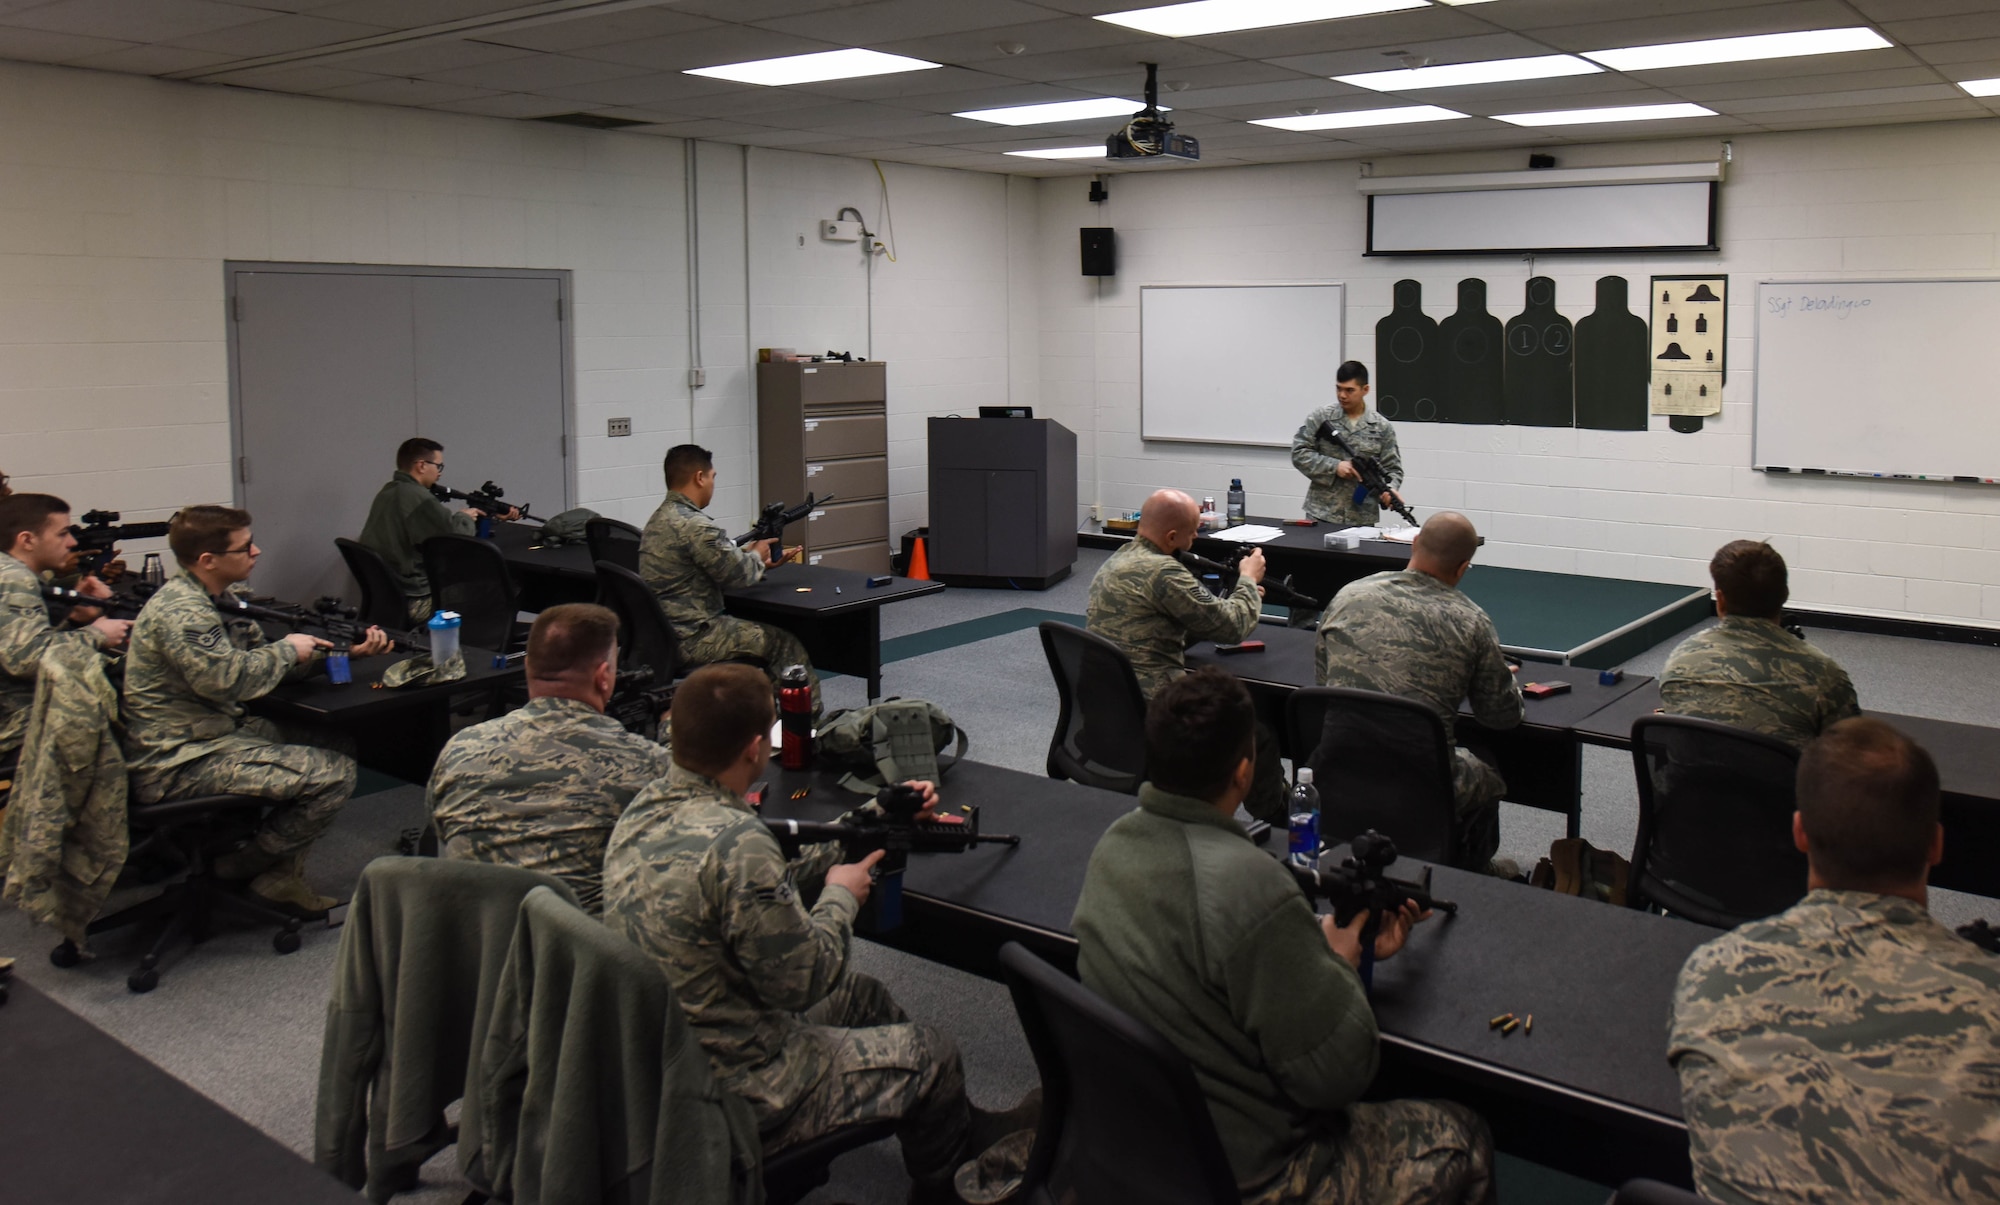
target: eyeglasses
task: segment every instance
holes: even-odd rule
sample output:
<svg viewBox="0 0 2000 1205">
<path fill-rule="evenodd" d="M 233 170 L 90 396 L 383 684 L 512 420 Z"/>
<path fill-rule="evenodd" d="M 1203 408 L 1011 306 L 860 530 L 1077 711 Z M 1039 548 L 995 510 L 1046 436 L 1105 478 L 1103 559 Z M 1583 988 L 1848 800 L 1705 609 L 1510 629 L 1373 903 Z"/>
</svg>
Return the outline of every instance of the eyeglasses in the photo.
<svg viewBox="0 0 2000 1205">
<path fill-rule="evenodd" d="M 249 554 L 255 551 L 254 541 L 241 547 L 226 549 L 218 556 L 227 556 L 243 554 Z"/>
<path fill-rule="evenodd" d="M 441 460 L 435 461 L 422 461 L 418 464 L 432 467 L 441 471 L 446 464 Z"/>
</svg>

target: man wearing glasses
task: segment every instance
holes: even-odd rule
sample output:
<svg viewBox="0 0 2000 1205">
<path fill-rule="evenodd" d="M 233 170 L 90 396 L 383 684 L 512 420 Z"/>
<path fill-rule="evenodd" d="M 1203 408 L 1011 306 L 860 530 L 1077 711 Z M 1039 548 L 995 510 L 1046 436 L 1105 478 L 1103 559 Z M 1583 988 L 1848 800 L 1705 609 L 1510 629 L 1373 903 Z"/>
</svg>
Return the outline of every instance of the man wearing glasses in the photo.
<svg viewBox="0 0 2000 1205">
<path fill-rule="evenodd" d="M 222 793 L 268 798 L 276 803 L 247 844 L 214 860 L 213 869 L 223 879 L 248 880 L 251 895 L 306 919 L 322 917 L 339 901 L 313 893 L 302 876 L 305 854 L 350 797 L 357 777 L 350 742 L 334 734 L 279 725 L 261 717 L 245 717 L 243 703 L 315 668 L 328 641 L 295 632 L 270 643 L 254 620 L 218 611 L 215 601 L 248 580 L 260 551 L 253 540 L 249 512 L 219 505 L 187 507 L 172 518 L 167 542 L 182 570 L 148 601 L 132 628 L 124 681 L 125 747 L 132 798 L 144 803 Z M 391 642 L 373 627 L 351 653 L 360 657 L 387 651 Z"/>
<path fill-rule="evenodd" d="M 398 446 L 395 473 L 376 495 L 357 541 L 381 556 L 401 581 L 409 621 L 416 626 L 428 620 L 433 610 L 431 590 L 422 558 L 422 542 L 434 536 L 450 534 L 473 535 L 484 512 L 472 507 L 453 513 L 430 492 L 440 479 L 444 465 L 442 445 L 425 437 L 412 437 Z M 491 517 L 510 520 L 518 517 L 518 511 L 510 507 L 508 512 Z"/>
</svg>

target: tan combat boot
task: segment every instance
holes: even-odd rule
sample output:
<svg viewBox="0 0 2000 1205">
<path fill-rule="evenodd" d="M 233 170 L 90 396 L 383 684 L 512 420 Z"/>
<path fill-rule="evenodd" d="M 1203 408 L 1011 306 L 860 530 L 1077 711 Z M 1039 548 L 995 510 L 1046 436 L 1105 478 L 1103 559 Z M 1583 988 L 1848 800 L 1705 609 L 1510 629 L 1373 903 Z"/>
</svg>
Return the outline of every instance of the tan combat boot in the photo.
<svg viewBox="0 0 2000 1205">
<path fill-rule="evenodd" d="M 337 899 L 317 894 L 305 882 L 302 874 L 304 854 L 295 854 L 279 861 L 276 865 L 257 876 L 250 884 L 250 893 L 265 902 L 291 914 L 308 919 L 323 919 L 331 909 L 339 903 Z"/>
<path fill-rule="evenodd" d="M 254 878 L 278 865 L 281 860 L 280 856 L 268 852 L 253 840 L 232 851 L 219 855 L 213 860 L 211 870 L 217 878 L 227 881 L 240 881 Z"/>
</svg>

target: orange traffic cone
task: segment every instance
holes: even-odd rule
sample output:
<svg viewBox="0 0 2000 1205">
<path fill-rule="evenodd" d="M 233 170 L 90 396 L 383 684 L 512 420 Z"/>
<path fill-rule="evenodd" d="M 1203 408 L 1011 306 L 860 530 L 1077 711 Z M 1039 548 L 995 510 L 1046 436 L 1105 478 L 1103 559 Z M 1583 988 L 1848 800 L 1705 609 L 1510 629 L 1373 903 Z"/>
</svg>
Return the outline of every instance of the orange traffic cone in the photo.
<svg viewBox="0 0 2000 1205">
<path fill-rule="evenodd" d="M 919 536 L 914 538 L 907 578 L 918 581 L 931 581 L 928 569 L 925 537 Z"/>
</svg>

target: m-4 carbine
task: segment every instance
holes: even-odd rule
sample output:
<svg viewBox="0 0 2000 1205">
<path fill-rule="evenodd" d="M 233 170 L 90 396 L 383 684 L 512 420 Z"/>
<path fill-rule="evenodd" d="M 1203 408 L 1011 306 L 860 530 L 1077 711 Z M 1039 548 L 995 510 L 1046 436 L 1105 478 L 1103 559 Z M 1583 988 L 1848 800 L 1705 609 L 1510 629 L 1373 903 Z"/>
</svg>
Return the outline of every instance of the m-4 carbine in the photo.
<svg viewBox="0 0 2000 1205">
<path fill-rule="evenodd" d="M 311 610 L 295 604 L 278 603 L 274 605 L 255 603 L 226 593 L 211 598 L 218 611 L 276 623 L 309 634 L 317 633 L 334 643 L 333 653 L 346 653 L 366 639 L 369 625 L 359 622 L 354 611 L 335 598 L 320 598 Z M 428 635 L 384 627 L 383 631 L 389 638 L 395 651 L 429 651 Z"/>
<path fill-rule="evenodd" d="M 675 690 L 675 682 L 657 683 L 652 666 L 641 666 L 617 671 L 612 695 L 605 712 L 629 731 L 650 739 L 656 739 L 660 716 L 670 708 Z"/>
<path fill-rule="evenodd" d="M 766 823 L 788 858 L 795 858 L 803 844 L 839 842 L 850 861 L 877 850 L 886 851 L 869 904 L 874 932 L 890 932 L 901 925 L 902 877 L 909 853 L 963 853 L 980 844 L 1002 844 L 1018 848 L 1020 837 L 980 833 L 977 807 L 962 816 L 939 813 L 935 820 L 921 821 L 916 818 L 923 808 L 923 795 L 918 789 L 897 783 L 882 789 L 875 798 L 881 812 L 858 810 L 839 823 L 766 819 Z"/>
<path fill-rule="evenodd" d="M 430 488 L 430 492 L 441 501 L 460 500 L 465 502 L 468 507 L 480 510 L 490 517 L 499 519 L 513 505 L 503 500 L 506 491 L 492 480 L 487 480 L 476 491 L 466 492 L 450 489 L 434 483 Z M 531 519 L 529 504 L 519 504 L 519 519 L 526 520 Z"/>
<path fill-rule="evenodd" d="M 1431 896 L 1431 867 L 1425 866 L 1420 878 L 1409 881 L 1388 876 L 1385 869 L 1399 857 L 1392 838 L 1370 829 L 1349 841 L 1350 853 L 1337 868 L 1323 870 L 1286 863 L 1309 900 L 1325 900 L 1332 905 L 1335 922 L 1343 927 L 1364 911 L 1370 916 L 1361 933 L 1362 962 L 1360 969 L 1364 984 L 1371 984 L 1375 942 L 1383 915 L 1400 911 L 1406 902 L 1415 902 L 1419 908 L 1456 916 L 1458 905 Z"/>
<path fill-rule="evenodd" d="M 782 501 L 770 503 L 764 506 L 757 521 L 749 531 L 735 538 L 735 543 L 739 546 L 762 540 L 781 540 L 786 526 L 806 518 L 815 508 L 833 500 L 834 494 L 816 498 L 810 492 L 804 502 L 788 509 Z"/>
<path fill-rule="evenodd" d="M 63 609 L 64 613 L 79 607 L 97 608 L 107 618 L 135 618 L 151 594 L 150 590 L 137 594 L 117 592 L 106 598 L 97 598 L 85 595 L 73 589 L 44 582 L 39 588 L 45 603 Z"/>
<path fill-rule="evenodd" d="M 85 575 L 96 574 L 111 557 L 117 543 L 122 540 L 152 539 L 163 538 L 169 534 L 170 523 L 165 522 L 122 524 L 120 513 L 101 509 L 85 512 L 81 523 L 68 529 L 77 541 L 75 553 L 79 558 L 79 571 Z"/>
<path fill-rule="evenodd" d="M 1367 496 L 1374 498 L 1388 506 L 1411 526 L 1420 526 L 1412 512 L 1391 487 L 1377 459 L 1357 453 L 1341 433 L 1329 421 L 1322 421 L 1317 437 L 1334 445 L 1352 465 L 1359 476 Z"/>
<path fill-rule="evenodd" d="M 1279 580 L 1266 576 L 1262 584 L 1265 599 L 1277 605 L 1316 612 L 1324 608 L 1320 601 L 1292 588 L 1290 575 Z M 1254 545 L 1239 545 L 1235 552 L 1219 563 L 1190 552 L 1180 552 L 1178 557 L 1187 567 L 1198 575 L 1213 573 L 1226 578 L 1238 574 L 1242 558 L 1254 550 Z"/>
</svg>

